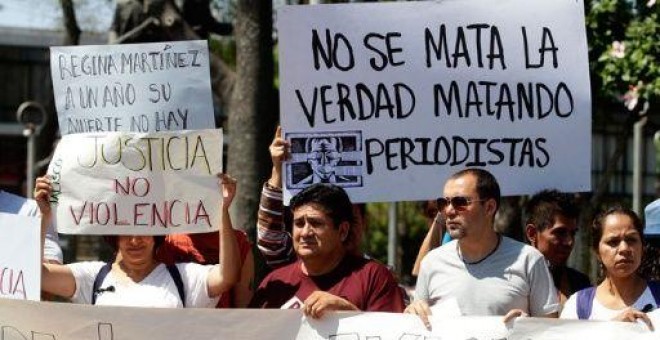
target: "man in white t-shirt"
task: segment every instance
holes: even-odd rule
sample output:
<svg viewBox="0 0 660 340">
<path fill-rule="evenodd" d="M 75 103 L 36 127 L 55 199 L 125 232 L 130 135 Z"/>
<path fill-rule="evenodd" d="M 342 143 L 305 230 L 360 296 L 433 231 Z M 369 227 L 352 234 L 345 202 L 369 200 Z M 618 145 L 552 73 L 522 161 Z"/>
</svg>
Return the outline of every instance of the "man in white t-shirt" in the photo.
<svg viewBox="0 0 660 340">
<path fill-rule="evenodd" d="M 436 303 L 455 298 L 463 315 L 505 315 L 505 321 L 517 316 L 526 315 L 537 317 L 556 317 L 559 309 L 556 291 L 545 260 L 540 252 L 532 247 L 498 234 L 494 231 L 493 224 L 500 200 L 500 188 L 494 176 L 485 170 L 469 168 L 452 175 L 445 184 L 443 197 L 438 199 L 438 210 L 444 214 L 446 221 L 446 228 L 453 240 L 429 253 L 422 261 L 415 292 L 415 300 L 405 311 L 417 315 L 429 326 L 428 317 L 431 313 L 430 306 Z"/>
<path fill-rule="evenodd" d="M 0 190 L 0 212 L 25 216 L 36 217 L 40 217 L 39 210 L 36 201 L 19 196 Z M 48 229 L 44 245 L 44 258 L 51 263 L 63 263 L 63 256 L 62 251 L 59 245 L 59 240 L 58 235 L 51 223 Z"/>
</svg>

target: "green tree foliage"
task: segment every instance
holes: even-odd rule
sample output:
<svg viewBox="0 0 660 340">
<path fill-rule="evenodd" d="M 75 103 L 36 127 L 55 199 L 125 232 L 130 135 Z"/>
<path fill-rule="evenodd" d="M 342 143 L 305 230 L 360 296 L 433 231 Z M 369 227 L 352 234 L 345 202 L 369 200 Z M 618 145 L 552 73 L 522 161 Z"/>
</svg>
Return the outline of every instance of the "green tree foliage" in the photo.
<svg viewBox="0 0 660 340">
<path fill-rule="evenodd" d="M 422 202 L 399 202 L 397 205 L 397 231 L 398 237 L 397 262 L 394 269 L 402 283 L 407 284 L 415 283 L 411 276 L 412 268 L 420 246 L 428 230 L 428 223 L 425 218 Z M 363 239 L 363 249 L 366 254 L 386 264 L 387 262 L 388 228 L 388 217 L 389 203 L 371 203 L 367 205 L 367 220 L 368 228 Z"/>
<path fill-rule="evenodd" d="M 587 30 L 589 42 L 590 63 L 592 74 L 593 93 L 595 104 L 608 106 L 613 103 L 623 103 L 629 111 L 638 107 L 642 99 L 656 108 L 660 97 L 660 66 L 657 61 L 660 54 L 660 44 L 657 39 L 660 34 L 660 7 L 654 0 L 632 2 L 617 0 L 587 1 Z"/>
</svg>

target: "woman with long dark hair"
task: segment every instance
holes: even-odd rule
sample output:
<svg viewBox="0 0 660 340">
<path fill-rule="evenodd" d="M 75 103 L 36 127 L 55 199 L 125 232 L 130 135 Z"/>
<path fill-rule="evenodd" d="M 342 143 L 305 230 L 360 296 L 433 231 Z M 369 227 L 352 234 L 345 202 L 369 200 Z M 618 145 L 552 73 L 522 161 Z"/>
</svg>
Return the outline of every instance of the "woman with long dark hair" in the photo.
<svg viewBox="0 0 660 340">
<path fill-rule="evenodd" d="M 652 281 L 648 281 L 638 273 L 644 253 L 644 240 L 643 225 L 636 213 L 631 210 L 620 207 L 612 207 L 595 218 L 592 228 L 592 247 L 602 267 L 604 278 L 601 283 L 596 286 L 581 290 L 571 296 L 566 303 L 560 317 L 564 318 L 625 321 L 631 322 L 642 321 L 652 329 L 654 328 L 645 312 L 658 308 L 660 297 L 660 283 Z"/>
<path fill-rule="evenodd" d="M 157 260 L 154 256 L 157 246 L 162 242 L 163 236 L 137 235 L 120 235 L 109 238 L 117 252 L 116 259 L 111 263 L 97 262 L 81 262 L 65 265 L 42 263 L 42 290 L 71 300 L 76 303 L 107 305 L 180 308 L 185 307 L 214 307 L 222 293 L 226 292 L 237 282 L 239 275 L 239 253 L 229 214 L 229 207 L 236 193 L 236 180 L 226 175 L 220 175 L 219 185 L 222 189 L 221 220 L 219 232 L 219 265 L 201 265 L 193 263 L 178 263 L 172 266 L 167 266 Z M 53 217 L 49 201 L 52 188 L 48 177 L 41 177 L 36 180 L 35 191 L 35 198 L 42 214 L 42 250 L 46 229 Z"/>
</svg>

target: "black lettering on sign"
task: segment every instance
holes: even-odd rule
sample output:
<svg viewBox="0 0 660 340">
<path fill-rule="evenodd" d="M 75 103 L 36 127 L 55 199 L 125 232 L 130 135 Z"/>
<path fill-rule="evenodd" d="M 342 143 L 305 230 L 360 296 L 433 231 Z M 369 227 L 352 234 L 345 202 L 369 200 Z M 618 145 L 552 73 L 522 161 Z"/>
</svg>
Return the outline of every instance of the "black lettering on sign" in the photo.
<svg viewBox="0 0 660 340">
<path fill-rule="evenodd" d="M 397 39 L 401 37 L 401 33 L 397 32 L 389 32 L 385 35 L 374 33 L 369 33 L 364 38 L 364 46 L 369 50 L 374 52 L 379 58 L 373 57 L 369 59 L 370 66 L 377 71 L 381 71 L 390 65 L 394 67 L 404 65 L 406 61 L 400 60 L 395 60 L 395 54 L 400 54 L 403 50 L 402 48 L 393 46 L 392 40 Z"/>
<path fill-rule="evenodd" d="M 459 136 L 439 136 L 435 138 L 422 138 L 396 137 L 382 140 L 377 138 L 369 138 L 365 139 L 367 174 L 371 174 L 377 171 L 385 171 L 389 172 L 407 169 L 410 165 L 421 166 L 471 166 L 504 165 L 517 168 L 543 168 L 549 165 L 551 161 L 550 153 L 547 148 L 547 140 L 543 138 L 535 138 L 523 137 L 490 139 L 482 138 L 466 138 Z"/>
<path fill-rule="evenodd" d="M 483 68 L 493 69 L 497 66 L 504 71 L 507 67 L 505 61 L 504 49 L 500 33 L 498 28 L 484 23 L 478 23 L 465 26 L 467 27 L 458 26 L 454 36 L 449 36 L 445 24 L 440 24 L 436 36 L 430 28 L 425 28 L 424 38 L 426 55 L 426 67 L 429 68 L 433 67 L 433 62 L 444 61 L 444 66 L 448 68 L 456 68 L 462 65 L 469 68 L 473 65 L 472 59 L 477 59 L 476 67 Z M 488 41 L 487 54 L 483 47 L 484 41 Z M 483 31 L 487 32 L 488 38 L 483 38 Z M 488 60 L 488 64 L 484 64 L 484 57 Z M 470 35 L 466 38 L 466 30 Z M 452 44 L 450 38 L 454 39 Z M 453 50 L 449 49 L 453 46 Z"/>
<path fill-rule="evenodd" d="M 320 38 L 317 29 L 312 29 L 312 50 L 314 58 L 314 66 L 317 71 L 321 68 L 320 57 L 328 70 L 334 67 L 342 71 L 349 71 L 354 67 L 355 63 L 352 46 L 346 37 L 341 33 L 331 33 L 329 29 L 325 29 L 325 44 Z M 343 58 L 340 58 L 340 52 L 343 52 Z"/>
<path fill-rule="evenodd" d="M 435 117 L 449 117 L 456 113 L 458 118 L 464 118 L 488 116 L 498 120 L 520 121 L 525 119 L 540 120 L 546 119 L 552 115 L 565 119 L 571 116 L 575 108 L 572 92 L 565 83 L 561 82 L 552 87 L 542 83 L 519 83 L 513 84 L 482 81 L 469 81 L 466 86 L 459 86 L 458 81 L 451 81 L 449 85 L 443 84 L 435 84 L 433 88 L 434 112 Z"/>
<path fill-rule="evenodd" d="M 552 67 L 556 69 L 558 66 L 558 56 L 557 58 L 558 47 L 556 47 L 552 33 L 550 29 L 546 27 L 543 27 L 540 46 L 537 51 L 538 53 L 538 63 L 532 63 L 530 55 L 527 33 L 527 29 L 525 27 L 521 27 L 523 41 L 525 60 L 525 66 L 527 69 L 540 68 L 544 67 L 546 54 L 549 53 L 552 61 Z"/>
<path fill-rule="evenodd" d="M 296 89 L 295 93 L 303 113 L 310 127 L 314 127 L 319 119 L 326 124 L 351 120 L 362 120 L 378 119 L 384 117 L 400 120 L 408 118 L 413 113 L 416 101 L 414 92 L 407 84 L 397 83 L 391 85 L 380 83 L 374 87 L 370 87 L 362 83 L 358 83 L 352 87 L 338 82 L 335 86 L 325 85 L 313 88 L 311 94 L 305 94 L 302 89 Z"/>
</svg>

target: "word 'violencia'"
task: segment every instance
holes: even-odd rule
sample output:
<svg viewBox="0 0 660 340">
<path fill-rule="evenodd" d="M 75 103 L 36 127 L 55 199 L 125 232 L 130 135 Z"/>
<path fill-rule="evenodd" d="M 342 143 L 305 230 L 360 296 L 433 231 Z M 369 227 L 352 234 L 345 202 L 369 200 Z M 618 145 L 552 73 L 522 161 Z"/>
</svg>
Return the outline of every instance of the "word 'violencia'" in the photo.
<svg viewBox="0 0 660 340">
<path fill-rule="evenodd" d="M 183 226 L 198 225 L 202 225 L 212 227 L 209 216 L 202 200 L 195 202 L 186 202 L 176 199 L 155 203 L 137 203 L 124 210 L 119 209 L 117 203 L 97 202 L 84 201 L 81 207 L 69 207 L 69 211 L 76 225 L 127 226 L 138 226 L 172 228 Z"/>
</svg>

